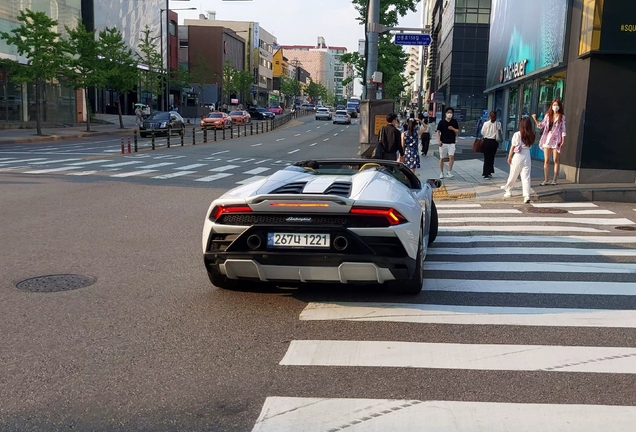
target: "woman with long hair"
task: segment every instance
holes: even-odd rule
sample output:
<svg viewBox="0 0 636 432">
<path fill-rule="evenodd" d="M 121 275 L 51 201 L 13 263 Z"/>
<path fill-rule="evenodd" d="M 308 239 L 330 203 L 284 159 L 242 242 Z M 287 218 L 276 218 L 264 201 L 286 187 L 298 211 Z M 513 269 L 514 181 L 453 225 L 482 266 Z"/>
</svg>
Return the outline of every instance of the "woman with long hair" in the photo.
<svg viewBox="0 0 636 432">
<path fill-rule="evenodd" d="M 530 119 L 526 117 L 520 121 L 519 131 L 514 134 L 512 138 L 508 159 L 510 166 L 510 173 L 506 185 L 502 187 L 505 191 L 504 198 L 510 198 L 513 186 L 521 173 L 522 190 L 524 199 L 524 203 L 530 203 L 531 177 L 531 163 L 530 148 L 534 143 L 536 136 Z"/>
<path fill-rule="evenodd" d="M 420 158 L 418 150 L 418 144 L 419 138 L 424 131 L 422 128 L 417 129 L 416 123 L 421 122 L 419 119 L 409 118 L 404 126 L 404 131 L 402 135 L 402 146 L 404 150 L 404 162 L 414 173 L 417 168 L 420 168 Z"/>
<path fill-rule="evenodd" d="M 539 185 L 543 186 L 549 184 L 556 185 L 559 172 L 560 164 L 559 158 L 566 134 L 566 121 L 562 103 L 560 99 L 556 98 L 552 103 L 541 122 L 538 121 L 535 113 L 532 117 L 537 127 L 543 131 L 539 144 L 544 153 L 544 181 Z M 549 175 L 550 156 L 551 154 L 554 162 L 554 175 L 551 184 L 548 179 Z"/>
<path fill-rule="evenodd" d="M 489 121 L 485 121 L 481 129 L 481 134 L 483 138 L 483 148 L 484 160 L 482 176 L 487 179 L 491 178 L 494 173 L 494 163 L 495 157 L 499 144 L 497 140 L 498 135 L 502 128 L 501 123 L 496 121 L 497 117 L 495 112 L 491 111 L 489 114 Z"/>
</svg>

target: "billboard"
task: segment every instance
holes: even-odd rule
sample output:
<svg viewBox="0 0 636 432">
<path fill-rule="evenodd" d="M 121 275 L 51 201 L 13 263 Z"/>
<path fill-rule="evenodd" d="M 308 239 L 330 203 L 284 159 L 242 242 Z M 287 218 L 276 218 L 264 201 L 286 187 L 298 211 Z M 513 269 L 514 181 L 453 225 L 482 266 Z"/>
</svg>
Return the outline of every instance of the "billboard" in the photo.
<svg viewBox="0 0 636 432">
<path fill-rule="evenodd" d="M 531 2 L 524 2 L 505 0 L 492 0 L 487 77 L 487 88 L 491 88 L 522 77 L 540 69 L 561 64 L 564 60 L 564 46 L 566 30 L 568 0 L 535 0 Z"/>
<path fill-rule="evenodd" d="M 606 1 L 602 3 L 603 12 L 602 18 L 600 48 L 599 52 L 606 53 L 636 54 L 636 1 L 621 2 L 617 1 Z"/>
</svg>

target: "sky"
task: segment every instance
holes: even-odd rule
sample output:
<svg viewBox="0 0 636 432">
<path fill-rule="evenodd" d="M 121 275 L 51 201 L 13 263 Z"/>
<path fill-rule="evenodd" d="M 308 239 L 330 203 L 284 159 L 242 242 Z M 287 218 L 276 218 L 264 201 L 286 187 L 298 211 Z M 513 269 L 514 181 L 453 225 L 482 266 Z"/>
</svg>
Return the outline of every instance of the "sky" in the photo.
<svg viewBox="0 0 636 432">
<path fill-rule="evenodd" d="M 198 9 L 178 11 L 180 25 L 186 19 L 197 19 L 200 13 L 206 14 L 207 11 L 215 11 L 217 20 L 254 21 L 259 23 L 261 28 L 274 35 L 280 45 L 316 45 L 318 36 L 323 36 L 328 46 L 345 46 L 349 52 L 358 50 L 358 39 L 364 39 L 364 29 L 356 20 L 358 14 L 350 0 L 263 0 L 241 1 L 201 0 L 179 1 L 171 0 L 169 4 L 171 9 L 195 7 Z M 399 25 L 403 27 L 421 27 L 421 4 L 417 11 L 402 18 Z M 355 93 L 359 93 L 358 84 Z"/>
</svg>

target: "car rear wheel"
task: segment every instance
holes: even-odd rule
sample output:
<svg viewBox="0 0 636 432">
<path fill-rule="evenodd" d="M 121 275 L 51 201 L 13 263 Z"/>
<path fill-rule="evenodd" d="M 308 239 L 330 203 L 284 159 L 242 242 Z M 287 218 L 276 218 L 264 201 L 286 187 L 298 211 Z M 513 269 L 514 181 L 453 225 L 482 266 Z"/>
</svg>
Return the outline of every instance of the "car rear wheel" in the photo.
<svg viewBox="0 0 636 432">
<path fill-rule="evenodd" d="M 212 271 L 208 271 L 208 276 L 211 283 L 217 287 L 222 289 L 235 290 L 239 289 L 239 280 L 234 279 L 230 279 L 213 269 Z"/>
<path fill-rule="evenodd" d="M 431 201 L 432 205 L 431 210 L 431 217 L 429 231 L 429 236 L 428 245 L 430 246 L 435 240 L 437 236 L 438 232 L 438 215 L 435 203 Z"/>
<path fill-rule="evenodd" d="M 425 254 L 424 253 L 423 229 L 421 227 L 418 247 L 418 251 L 416 257 L 416 264 L 415 269 L 411 278 L 406 280 L 396 280 L 388 283 L 388 287 L 391 292 L 398 294 L 417 294 L 421 292 L 424 279 L 424 273 L 423 262 Z"/>
</svg>

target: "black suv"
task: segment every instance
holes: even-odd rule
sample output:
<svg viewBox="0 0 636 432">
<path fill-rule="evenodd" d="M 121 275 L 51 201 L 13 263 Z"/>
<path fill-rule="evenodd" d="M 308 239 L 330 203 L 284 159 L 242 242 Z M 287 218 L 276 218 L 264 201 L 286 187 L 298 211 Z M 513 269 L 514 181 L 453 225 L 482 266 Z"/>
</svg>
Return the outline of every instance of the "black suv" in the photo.
<svg viewBox="0 0 636 432">
<path fill-rule="evenodd" d="M 258 107 L 251 107 L 247 110 L 250 115 L 252 119 L 262 120 L 275 118 L 275 114 L 271 112 L 264 108 Z"/>
<path fill-rule="evenodd" d="M 139 129 L 141 137 L 146 137 L 152 134 L 153 130 L 156 135 L 163 134 L 172 134 L 176 132 L 180 135 L 184 135 L 185 129 L 185 123 L 183 118 L 176 112 L 157 112 L 154 113 L 144 120 Z"/>
<path fill-rule="evenodd" d="M 350 107 L 348 108 L 346 108 L 346 112 L 350 115 L 351 118 L 356 118 L 358 117 L 358 113 L 356 109 L 357 108 Z"/>
</svg>

